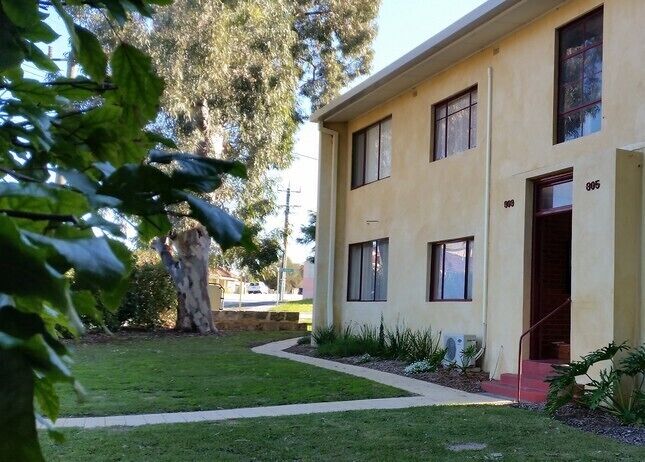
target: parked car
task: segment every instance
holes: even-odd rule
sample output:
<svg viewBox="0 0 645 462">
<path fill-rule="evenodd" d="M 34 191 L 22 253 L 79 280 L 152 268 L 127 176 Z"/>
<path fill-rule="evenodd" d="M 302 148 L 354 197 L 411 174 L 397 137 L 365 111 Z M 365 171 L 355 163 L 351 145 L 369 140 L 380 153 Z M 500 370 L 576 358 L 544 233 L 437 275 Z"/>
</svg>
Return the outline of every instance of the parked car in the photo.
<svg viewBox="0 0 645 462">
<path fill-rule="evenodd" d="M 265 283 L 261 282 L 250 282 L 252 283 L 248 283 L 247 290 L 248 294 L 267 294 L 269 293 L 269 289 L 267 285 Z"/>
</svg>

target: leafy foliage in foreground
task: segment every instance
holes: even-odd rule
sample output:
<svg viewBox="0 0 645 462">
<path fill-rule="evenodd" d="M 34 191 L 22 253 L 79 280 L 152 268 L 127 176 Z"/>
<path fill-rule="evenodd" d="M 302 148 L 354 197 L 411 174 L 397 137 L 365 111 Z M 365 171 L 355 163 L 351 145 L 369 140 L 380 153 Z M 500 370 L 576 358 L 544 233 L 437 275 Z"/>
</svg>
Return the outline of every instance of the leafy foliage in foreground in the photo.
<svg viewBox="0 0 645 462">
<path fill-rule="evenodd" d="M 76 335 L 83 331 L 80 315 L 99 321 L 98 302 L 111 310 L 117 307 L 127 287 L 127 276 L 131 269 L 129 249 L 124 245 L 118 219 L 135 223 L 143 241 L 170 231 L 169 209 L 180 204 L 189 212 L 182 215 L 201 222 L 224 249 L 249 240 L 241 222 L 195 196 L 218 188 L 224 174 L 245 178 L 244 165 L 197 157 L 186 153 L 156 152 L 155 147 L 175 148 L 173 142 L 145 129 L 156 116 L 165 82 L 154 72 L 150 58 L 137 48 L 118 39 L 118 26 L 127 22 L 131 13 L 150 17 L 153 4 L 168 4 L 170 0 L 66 0 L 65 5 L 84 5 L 101 10 L 113 23 L 117 41 L 109 56 L 103 52 L 96 37 L 69 17 L 61 1 L 3 0 L 0 4 L 0 275 L 0 460 L 42 461 L 35 426 L 35 417 L 47 424 L 41 415 L 56 420 L 60 404 L 54 389 L 54 382 L 68 382 L 79 388 L 70 369 L 67 347 L 56 337 L 59 328 Z M 62 78 L 56 64 L 39 47 L 59 37 L 44 21 L 51 15 L 58 15 L 67 28 L 73 51 L 84 72 L 77 78 Z M 25 63 L 50 74 L 45 82 L 26 78 L 22 68 Z M 34 416 L 34 396 L 40 413 Z"/>
<path fill-rule="evenodd" d="M 556 374 L 548 380 L 550 385 L 546 410 L 553 415 L 560 407 L 572 401 L 591 409 L 601 409 L 614 415 L 626 424 L 645 424 L 645 344 L 630 350 L 626 343 L 618 345 L 612 341 L 609 345 L 592 352 L 577 361 L 562 365 L 553 365 Z M 601 370 L 596 378 L 588 373 L 592 366 L 605 361 L 611 361 L 612 365 Z M 589 382 L 583 386 L 577 384 L 576 378 L 580 376 L 586 376 Z M 620 354 L 622 358 L 616 358 Z"/>
</svg>

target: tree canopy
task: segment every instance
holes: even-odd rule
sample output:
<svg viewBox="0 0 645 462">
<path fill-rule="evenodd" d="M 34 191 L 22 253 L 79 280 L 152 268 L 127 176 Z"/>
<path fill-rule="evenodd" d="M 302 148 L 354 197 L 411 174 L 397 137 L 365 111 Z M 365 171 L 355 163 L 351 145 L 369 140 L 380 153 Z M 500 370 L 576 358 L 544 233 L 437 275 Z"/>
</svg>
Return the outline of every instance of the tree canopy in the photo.
<svg viewBox="0 0 645 462">
<path fill-rule="evenodd" d="M 370 0 L 177 0 L 173 4 L 159 8 L 153 18 L 137 18 L 118 32 L 148 52 L 158 72 L 166 77 L 166 86 L 161 98 L 162 116 L 157 121 L 181 149 L 225 159 L 243 161 L 248 167 L 248 181 L 242 182 L 229 178 L 211 199 L 216 203 L 235 208 L 239 216 L 249 225 L 262 224 L 275 207 L 275 179 L 271 172 L 285 168 L 291 163 L 294 133 L 311 109 L 326 103 L 353 79 L 368 72 L 372 58 L 371 44 L 376 32 L 375 19 L 380 2 Z M 75 10 L 83 24 L 98 35 L 105 47 L 112 50 L 117 37 L 102 15 L 90 10 Z"/>
<path fill-rule="evenodd" d="M 182 217 L 200 222 L 224 249 L 251 241 L 241 221 L 198 196 L 218 189 L 227 174 L 243 181 L 247 170 L 242 163 L 175 152 L 176 142 L 148 129 L 150 123 L 156 119 L 165 83 L 155 71 L 151 57 L 118 36 L 109 54 L 104 53 L 96 36 L 73 20 L 59 0 L 1 0 L 0 5 L 0 219 L 0 423 L 0 460 L 42 460 L 35 425 L 35 417 L 47 424 L 43 416 L 55 420 L 60 408 L 53 384 L 62 380 L 78 387 L 71 371 L 68 347 L 60 340 L 61 331 L 73 336 L 84 332 L 79 314 L 98 319 L 97 298 L 107 307 L 116 307 L 127 286 L 130 259 L 117 218 L 133 222 L 142 240 L 169 232 L 169 218 L 180 205 Z M 56 64 L 38 46 L 52 42 L 58 36 L 45 21 L 52 13 L 63 19 L 74 53 L 83 70 L 77 78 L 62 78 Z M 85 5 L 103 12 L 116 30 L 126 24 L 131 14 L 150 18 L 153 5 L 169 4 L 169 0 L 66 0 L 65 5 Z M 25 77 L 22 66 L 26 63 L 51 74 L 44 82 Z"/>
</svg>

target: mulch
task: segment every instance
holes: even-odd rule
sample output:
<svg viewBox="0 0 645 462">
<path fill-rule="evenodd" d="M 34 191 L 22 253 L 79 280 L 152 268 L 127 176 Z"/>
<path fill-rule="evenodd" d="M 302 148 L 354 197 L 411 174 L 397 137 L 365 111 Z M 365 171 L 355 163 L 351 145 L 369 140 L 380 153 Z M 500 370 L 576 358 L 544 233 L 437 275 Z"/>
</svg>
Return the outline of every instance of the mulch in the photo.
<svg viewBox="0 0 645 462">
<path fill-rule="evenodd" d="M 554 417 L 557 421 L 580 430 L 615 439 L 624 443 L 640 446 L 645 446 L 645 426 L 624 425 L 615 417 L 605 412 L 591 410 L 571 404 L 562 407 Z M 470 372 L 465 376 L 457 370 L 441 369 L 436 372 L 430 372 L 406 375 L 404 371 L 406 365 L 404 361 L 376 359 L 366 362 L 359 356 L 341 358 L 327 357 L 325 359 L 343 363 L 350 364 L 406 376 L 473 393 L 483 393 L 480 383 L 489 379 L 487 372 Z M 309 356 L 318 357 L 315 347 L 308 345 L 297 345 L 284 350 L 293 353 Z M 511 406 L 544 414 L 544 404 L 522 403 Z"/>
<path fill-rule="evenodd" d="M 375 358 L 367 363 L 359 356 L 352 356 L 354 357 L 334 358 L 324 358 L 342 363 L 354 365 L 405 376 L 472 393 L 479 393 L 483 392 L 480 383 L 485 380 L 488 380 L 488 373 L 476 371 L 470 371 L 465 375 L 454 369 L 440 369 L 435 372 L 429 372 L 410 374 L 405 374 L 404 370 L 408 363 L 398 360 L 381 359 Z M 285 350 L 285 351 L 298 354 L 310 356 L 317 356 L 315 347 L 307 345 L 296 345 Z"/>
<path fill-rule="evenodd" d="M 645 426 L 624 425 L 615 417 L 605 412 L 598 410 L 592 410 L 572 404 L 569 404 L 564 406 L 556 412 L 555 419 L 569 426 L 588 432 L 612 438 L 628 444 L 639 446 L 645 446 Z M 544 404 L 527 403 L 513 404 L 512 406 L 537 412 L 544 412 Z"/>
</svg>

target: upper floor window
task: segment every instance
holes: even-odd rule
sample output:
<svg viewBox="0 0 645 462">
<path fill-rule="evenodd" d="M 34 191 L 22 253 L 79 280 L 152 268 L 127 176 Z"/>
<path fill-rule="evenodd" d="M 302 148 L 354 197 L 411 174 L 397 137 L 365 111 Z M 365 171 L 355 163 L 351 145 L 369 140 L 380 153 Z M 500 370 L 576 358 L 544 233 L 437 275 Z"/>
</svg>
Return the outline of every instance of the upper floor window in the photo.
<svg viewBox="0 0 645 462">
<path fill-rule="evenodd" d="M 429 251 L 429 264 L 430 274 L 429 301 L 461 301 L 472 300 L 473 276 L 473 238 L 462 239 L 431 244 Z"/>
<path fill-rule="evenodd" d="M 602 82 L 602 58 L 603 12 L 602 7 L 558 30 L 559 46 L 557 129 L 557 143 L 581 137 L 600 130 L 601 126 L 602 100 L 601 96 Z"/>
<path fill-rule="evenodd" d="M 388 259 L 389 239 L 382 239 L 349 245 L 348 295 L 348 301 L 387 301 L 387 295 Z"/>
<path fill-rule="evenodd" d="M 477 88 L 475 87 L 455 97 L 435 105 L 434 110 L 434 148 L 433 159 L 438 160 L 457 153 L 476 147 L 477 117 Z"/>
<path fill-rule="evenodd" d="M 352 159 L 352 189 L 390 176 L 391 170 L 392 137 L 391 132 L 391 116 L 353 134 Z"/>
</svg>

